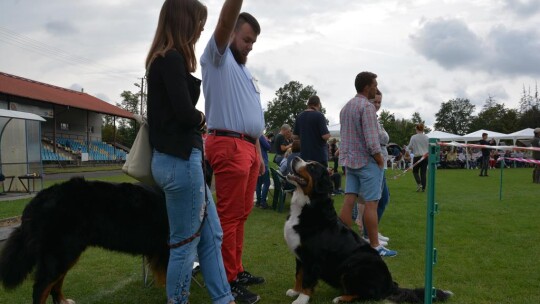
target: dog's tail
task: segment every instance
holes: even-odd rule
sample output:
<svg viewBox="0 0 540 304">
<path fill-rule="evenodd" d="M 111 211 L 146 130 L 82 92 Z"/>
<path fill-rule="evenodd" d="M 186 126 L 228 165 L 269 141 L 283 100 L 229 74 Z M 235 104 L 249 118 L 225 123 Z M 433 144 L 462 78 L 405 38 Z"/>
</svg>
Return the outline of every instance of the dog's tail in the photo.
<svg viewBox="0 0 540 304">
<path fill-rule="evenodd" d="M 31 242 L 24 223 L 19 227 L 18 227 L 12 232 L 0 254 L 0 281 L 6 289 L 12 289 L 21 284 L 32 270 L 36 262 L 36 249 Z"/>
<path fill-rule="evenodd" d="M 169 251 L 168 247 L 164 247 L 166 248 L 161 249 L 154 253 L 144 255 L 146 256 L 148 265 L 153 274 L 155 281 L 160 285 L 165 285 L 166 279 L 167 269 L 169 257 Z"/>
<path fill-rule="evenodd" d="M 425 289 L 423 288 L 410 289 L 404 288 L 399 287 L 397 283 L 394 283 L 395 287 L 391 295 L 386 299 L 394 303 L 424 303 L 424 299 Z M 436 289 L 435 288 L 433 302 L 443 302 L 449 299 L 453 294 L 451 291 Z"/>
</svg>

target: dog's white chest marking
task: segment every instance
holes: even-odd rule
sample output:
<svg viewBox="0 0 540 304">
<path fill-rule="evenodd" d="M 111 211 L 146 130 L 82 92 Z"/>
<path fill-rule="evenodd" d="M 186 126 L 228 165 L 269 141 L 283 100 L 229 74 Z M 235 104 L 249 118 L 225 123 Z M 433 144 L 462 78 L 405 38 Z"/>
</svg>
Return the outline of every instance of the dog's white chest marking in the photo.
<svg viewBox="0 0 540 304">
<path fill-rule="evenodd" d="M 303 207 L 304 206 L 309 203 L 309 197 L 305 195 L 300 191 L 295 191 L 291 200 L 291 204 L 290 215 L 284 226 L 284 237 L 290 251 L 296 255 L 295 250 L 300 244 L 300 238 L 299 234 L 295 231 L 293 227 L 299 223 L 299 217 Z"/>
</svg>

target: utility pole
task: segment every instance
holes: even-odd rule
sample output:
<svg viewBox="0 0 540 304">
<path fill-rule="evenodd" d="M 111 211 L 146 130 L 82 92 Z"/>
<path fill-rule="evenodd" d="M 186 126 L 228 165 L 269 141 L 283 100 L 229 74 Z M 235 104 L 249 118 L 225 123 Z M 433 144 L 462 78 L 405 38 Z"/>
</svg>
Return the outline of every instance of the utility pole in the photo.
<svg viewBox="0 0 540 304">
<path fill-rule="evenodd" d="M 144 116 L 143 110 L 144 96 L 144 86 L 145 76 L 141 78 L 141 85 L 140 102 L 140 115 L 143 116 Z"/>
</svg>

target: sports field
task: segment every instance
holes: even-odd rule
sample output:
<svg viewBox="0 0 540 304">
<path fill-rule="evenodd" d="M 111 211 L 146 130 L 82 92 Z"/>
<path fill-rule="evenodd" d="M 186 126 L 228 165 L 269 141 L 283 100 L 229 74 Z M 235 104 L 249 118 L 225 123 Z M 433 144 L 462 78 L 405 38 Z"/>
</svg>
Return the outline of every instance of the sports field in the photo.
<svg viewBox="0 0 540 304">
<path fill-rule="evenodd" d="M 538 264 L 540 256 L 540 185 L 532 183 L 532 169 L 504 169 L 502 200 L 499 200 L 500 170 L 491 170 L 487 178 L 477 176 L 479 171 L 452 169 L 436 171 L 436 201 L 440 207 L 435 224 L 435 243 L 438 253 L 438 262 L 434 269 L 434 287 L 452 290 L 455 294 L 449 303 L 471 304 L 514 303 L 540 303 L 540 268 Z M 166 299 L 162 287 L 143 287 L 141 257 L 115 253 L 98 249 L 90 249 L 85 252 L 79 262 L 67 276 L 64 285 L 65 294 L 79 303 L 165 303 Z M 388 248 L 398 251 L 398 257 L 386 259 L 395 280 L 402 286 L 415 287 L 424 285 L 425 226 L 427 193 L 417 193 L 412 174 L 408 173 L 398 179 L 391 179 L 398 171 L 388 170 L 387 175 L 391 196 L 390 203 L 380 225 L 381 232 L 391 238 Z M 263 297 L 260 303 L 292 303 L 284 292 L 294 283 L 294 259 L 283 241 L 283 226 L 287 214 L 268 210 L 255 209 L 247 222 L 244 261 L 246 269 L 255 274 L 264 276 L 267 280 L 266 284 L 249 288 Z M 0 291 L 0 303 L 29 303 L 31 299 L 31 280 L 27 280 L 20 288 L 12 292 Z M 310 303 L 330 303 L 333 298 L 339 295 L 338 291 L 320 283 Z M 28 200 L 0 202 L 0 218 L 9 217 L 20 213 Z M 191 304 L 211 303 L 204 289 L 192 284 Z M 123 175 L 106 178 L 111 181 L 133 181 Z M 343 196 L 334 196 L 336 209 L 340 210 Z M 202 280 L 199 273 L 197 280 Z"/>
</svg>

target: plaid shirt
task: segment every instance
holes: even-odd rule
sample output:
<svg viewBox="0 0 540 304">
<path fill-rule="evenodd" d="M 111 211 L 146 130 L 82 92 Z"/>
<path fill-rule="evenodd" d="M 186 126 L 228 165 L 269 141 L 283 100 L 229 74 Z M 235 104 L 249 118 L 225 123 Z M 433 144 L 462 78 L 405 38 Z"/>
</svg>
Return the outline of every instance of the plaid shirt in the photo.
<svg viewBox="0 0 540 304">
<path fill-rule="evenodd" d="M 378 124 L 375 107 L 362 94 L 357 94 L 354 98 L 349 101 L 342 109 L 340 113 L 340 129 L 341 143 L 339 149 L 339 163 L 344 166 L 356 169 L 367 165 L 369 158 L 376 153 L 381 153 L 381 148 L 379 138 Z"/>
</svg>

